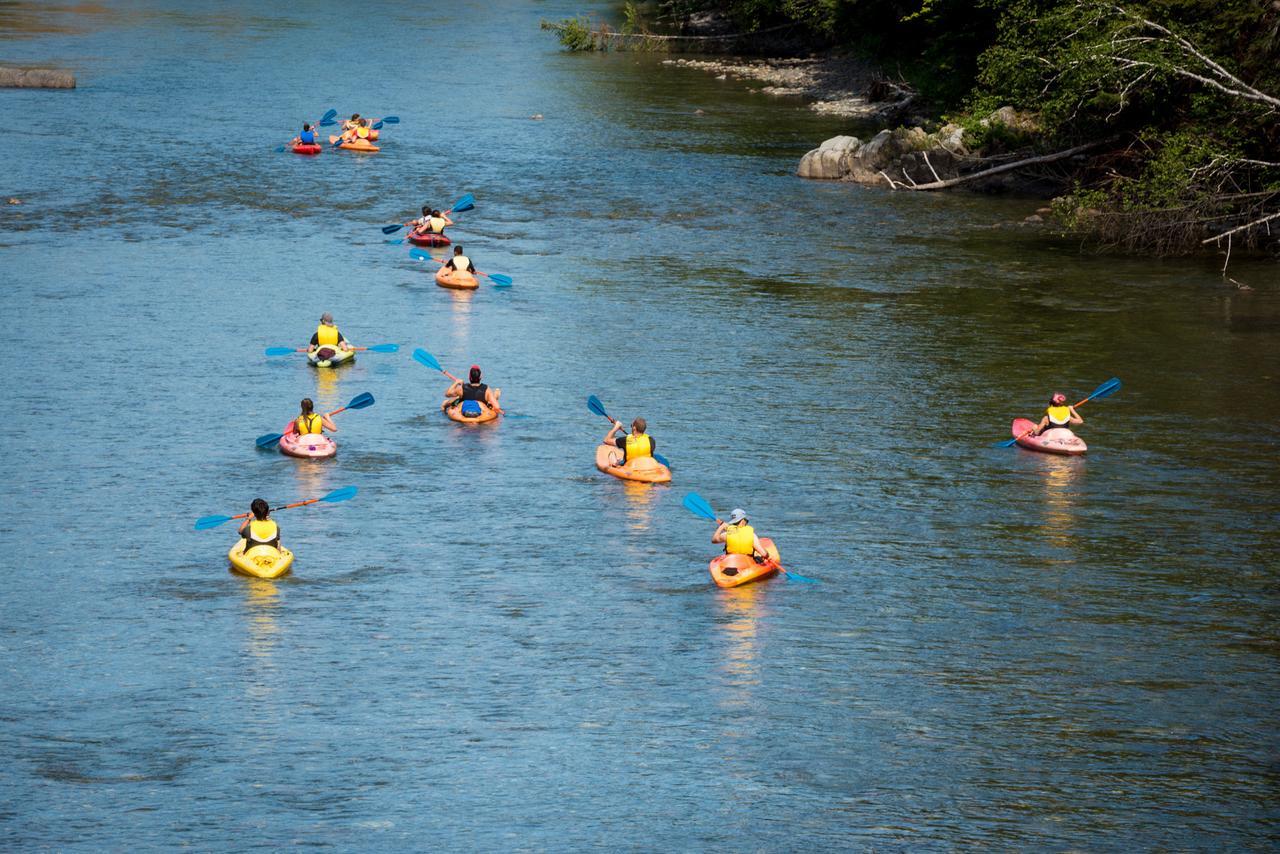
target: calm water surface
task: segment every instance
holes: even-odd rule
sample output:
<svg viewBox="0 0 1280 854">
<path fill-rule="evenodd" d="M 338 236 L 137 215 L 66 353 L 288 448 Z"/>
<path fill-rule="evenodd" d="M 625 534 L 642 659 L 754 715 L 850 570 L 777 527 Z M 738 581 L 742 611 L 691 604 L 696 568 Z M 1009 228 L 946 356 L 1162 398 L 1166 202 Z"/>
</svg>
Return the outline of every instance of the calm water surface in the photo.
<svg viewBox="0 0 1280 854">
<path fill-rule="evenodd" d="M 536 24 L 589 8 L 576 2 L 217 4 L 124 0 L 100 5 L 3 4 L 0 54 L 73 66 L 82 80 L 75 92 L 2 91 L 0 106 L 28 131 L 7 139 L 0 223 L 7 361 L 0 673 L 0 844 L 9 849 L 282 847 L 509 849 L 1271 849 L 1277 842 L 1280 567 L 1280 278 L 1274 265 L 1241 262 L 1232 269 L 1253 291 L 1222 287 L 1214 262 L 1097 258 L 1014 227 L 1035 202 L 905 194 L 794 179 L 799 154 L 848 126 L 647 55 L 567 56 Z M 455 232 L 479 267 L 515 276 L 513 289 L 447 293 L 376 228 L 469 191 L 479 200 Z M 725 592 L 709 583 L 710 528 L 679 505 L 694 489 L 723 511 L 741 504 L 811 584 L 779 580 Z M 192 532 L 194 517 L 314 496 L 358 484 L 357 500 L 279 514 L 296 572 L 281 582 L 252 582 L 226 572 L 232 528 Z M 1077 398 L 1114 374 L 1124 391 L 1083 409 L 1089 457 L 1065 460 L 990 446 L 1058 388 Z M 608 426 L 583 405 L 593 392 L 623 419 L 644 415 L 677 476 L 672 487 L 632 488 L 593 470 L 593 446 Z M 368 389 L 378 404 L 339 416 L 338 459 L 310 465 L 254 449 L 254 436 L 280 429 L 304 395 L 331 409 Z M 326 109 L 402 117 L 377 157 L 276 155 L 273 148 Z M 423 345 L 456 373 L 479 361 L 513 414 L 494 429 L 459 429 L 437 411 L 444 380 L 407 357 Z M 325 374 L 262 348 L 304 342 L 326 309 L 357 343 L 399 342 L 404 349 Z"/>
</svg>

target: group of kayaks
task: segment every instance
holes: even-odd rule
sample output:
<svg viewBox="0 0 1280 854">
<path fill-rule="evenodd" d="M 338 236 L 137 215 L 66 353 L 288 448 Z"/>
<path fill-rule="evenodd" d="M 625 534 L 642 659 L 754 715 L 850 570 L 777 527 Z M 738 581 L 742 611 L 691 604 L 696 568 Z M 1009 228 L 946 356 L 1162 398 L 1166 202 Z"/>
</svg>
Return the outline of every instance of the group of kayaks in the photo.
<svg viewBox="0 0 1280 854">
<path fill-rule="evenodd" d="M 399 124 L 400 118 L 393 116 L 388 116 L 369 125 L 371 120 L 366 119 L 361 122 L 359 114 L 355 114 L 350 121 L 344 123 L 342 133 L 328 136 L 329 146 L 344 150 L 368 153 L 375 153 L 381 150 L 379 146 L 372 144 L 379 139 L 383 124 Z M 288 150 L 296 155 L 313 156 L 321 154 L 325 147 L 318 142 L 306 143 L 298 139 L 288 144 Z M 330 109 L 311 130 L 336 125 L 335 117 L 338 111 Z"/>
</svg>

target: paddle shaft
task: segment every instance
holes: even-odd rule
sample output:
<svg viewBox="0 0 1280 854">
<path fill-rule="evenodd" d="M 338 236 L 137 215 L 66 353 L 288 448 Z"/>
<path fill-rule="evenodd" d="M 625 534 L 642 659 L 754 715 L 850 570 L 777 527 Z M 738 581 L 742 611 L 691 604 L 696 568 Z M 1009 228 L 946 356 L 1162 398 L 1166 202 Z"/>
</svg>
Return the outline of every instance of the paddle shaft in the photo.
<svg viewBox="0 0 1280 854">
<path fill-rule="evenodd" d="M 290 509 L 308 505 L 322 501 L 324 498 L 315 498 L 275 508 L 269 508 L 269 513 L 276 512 L 286 509 Z M 234 520 L 247 518 L 253 515 L 251 512 L 230 516 L 229 520 Z"/>
</svg>

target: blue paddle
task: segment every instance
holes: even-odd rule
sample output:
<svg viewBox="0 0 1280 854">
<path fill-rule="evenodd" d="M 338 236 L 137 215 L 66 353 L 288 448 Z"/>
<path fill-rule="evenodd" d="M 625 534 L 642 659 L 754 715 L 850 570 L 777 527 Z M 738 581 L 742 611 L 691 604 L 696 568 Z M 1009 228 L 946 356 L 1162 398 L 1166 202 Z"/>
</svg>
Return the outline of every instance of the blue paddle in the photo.
<svg viewBox="0 0 1280 854">
<path fill-rule="evenodd" d="M 374 404 L 375 400 L 371 393 L 365 392 L 356 396 L 345 406 L 326 414 L 331 417 L 345 410 L 354 410 L 366 408 Z M 256 446 L 260 448 L 268 448 L 279 442 L 284 434 L 272 433 L 258 437 L 255 441 Z"/>
<path fill-rule="evenodd" d="M 682 501 L 682 505 L 694 514 L 719 525 L 721 521 L 716 515 L 710 504 L 697 493 L 688 493 Z M 777 568 L 789 578 L 802 582 L 813 583 L 818 583 L 816 579 L 809 578 L 790 571 L 778 564 Z"/>
<path fill-rule="evenodd" d="M 450 209 L 444 212 L 445 214 L 461 212 L 472 210 L 475 207 L 473 194 L 468 193 L 456 201 Z M 394 225 L 385 226 L 381 229 L 384 234 L 392 234 L 406 226 L 406 224 L 396 224 Z M 402 241 L 388 241 L 394 243 L 399 243 Z"/>
<path fill-rule="evenodd" d="M 1101 399 L 1112 395 L 1121 388 L 1121 381 L 1114 377 L 1101 384 L 1088 396 L 1074 406 L 1079 407 L 1092 400 Z M 1008 440 L 995 443 L 996 447 L 1013 447 L 1019 440 L 1034 431 L 1030 430 Z"/>
<path fill-rule="evenodd" d="M 594 395 L 589 395 L 587 403 L 588 407 L 591 412 L 607 419 L 611 423 L 616 422 L 605 410 L 601 401 Z M 662 465 L 670 469 L 674 468 L 665 457 L 655 452 L 650 455 Z M 622 431 L 622 435 L 626 435 L 626 431 Z"/>
<path fill-rule="evenodd" d="M 345 501 L 356 496 L 358 489 L 354 486 L 348 486 L 333 491 L 322 497 L 294 503 L 271 509 L 272 512 L 299 507 L 319 502 L 334 503 Z M 194 530 L 208 530 L 219 526 L 229 521 L 248 518 L 252 513 L 245 513 L 232 516 L 220 515 L 212 515 L 199 518 L 194 525 Z"/>
<path fill-rule="evenodd" d="M 443 374 L 455 383 L 461 383 L 462 381 L 444 369 L 438 360 L 429 352 L 422 348 L 418 348 L 413 351 L 412 356 L 414 360 L 431 369 L 438 371 Z M 507 415 L 506 411 L 499 407 L 496 411 L 503 415 Z"/>
</svg>

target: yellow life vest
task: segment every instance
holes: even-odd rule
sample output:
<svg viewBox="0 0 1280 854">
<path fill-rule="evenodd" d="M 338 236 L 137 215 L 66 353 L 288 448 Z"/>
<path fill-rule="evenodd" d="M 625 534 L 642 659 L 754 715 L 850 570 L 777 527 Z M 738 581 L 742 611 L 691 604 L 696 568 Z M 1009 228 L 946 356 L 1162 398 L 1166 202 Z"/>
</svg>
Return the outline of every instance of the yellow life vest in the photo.
<svg viewBox="0 0 1280 854">
<path fill-rule="evenodd" d="M 752 555 L 754 551 L 754 545 L 755 535 L 753 527 L 747 524 L 730 525 L 726 532 L 725 549 L 728 554 Z"/>
<path fill-rule="evenodd" d="M 339 342 L 339 332 L 336 326 L 332 326 L 324 324 L 320 324 L 316 330 L 317 346 L 336 346 Z"/>
<path fill-rule="evenodd" d="M 316 413 L 305 416 L 300 415 L 295 421 L 295 428 L 299 435 L 318 434 L 322 434 L 323 428 L 323 423 L 322 416 Z"/>
<path fill-rule="evenodd" d="M 360 127 L 356 129 L 356 136 L 361 139 L 367 139 L 369 136 L 369 129 L 364 127 Z"/>
<path fill-rule="evenodd" d="M 1063 426 L 1069 424 L 1071 415 L 1069 406 L 1049 406 L 1046 411 L 1052 425 Z"/>
<path fill-rule="evenodd" d="M 262 520 L 253 519 L 246 532 L 248 541 L 246 549 L 252 547 L 256 544 L 270 544 L 278 539 L 278 527 L 272 519 Z"/>
<path fill-rule="evenodd" d="M 428 221 L 428 226 L 431 232 L 437 234 L 442 234 L 447 224 L 443 218 L 431 217 Z"/>
<path fill-rule="evenodd" d="M 471 265 L 471 263 L 468 257 L 464 255 L 456 255 L 451 259 L 453 263 L 455 271 L 468 272 Z"/>
<path fill-rule="evenodd" d="M 648 457 L 652 454 L 652 443 L 648 435 L 644 434 L 631 434 L 626 437 L 625 449 L 626 451 L 626 461 L 629 463 L 641 458 Z"/>
</svg>

